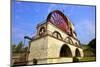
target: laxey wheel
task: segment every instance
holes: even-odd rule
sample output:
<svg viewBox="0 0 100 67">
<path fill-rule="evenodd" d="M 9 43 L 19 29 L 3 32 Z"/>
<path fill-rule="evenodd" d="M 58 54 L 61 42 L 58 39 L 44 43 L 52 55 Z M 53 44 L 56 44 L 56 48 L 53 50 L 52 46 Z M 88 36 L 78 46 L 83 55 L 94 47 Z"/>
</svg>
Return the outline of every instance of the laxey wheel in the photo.
<svg viewBox="0 0 100 67">
<path fill-rule="evenodd" d="M 54 10 L 56 11 L 53 11 L 49 14 L 47 18 L 47 22 L 50 22 L 55 25 L 59 28 L 66 33 L 70 35 L 72 35 L 70 26 L 69 26 L 67 17 L 60 11 L 58 10 Z"/>
</svg>

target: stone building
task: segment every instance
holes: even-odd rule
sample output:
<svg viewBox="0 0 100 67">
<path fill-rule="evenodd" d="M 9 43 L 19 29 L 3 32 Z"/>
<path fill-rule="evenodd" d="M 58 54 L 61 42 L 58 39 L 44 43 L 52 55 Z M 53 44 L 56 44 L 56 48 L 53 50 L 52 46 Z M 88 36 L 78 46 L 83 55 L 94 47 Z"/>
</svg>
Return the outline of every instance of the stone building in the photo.
<svg viewBox="0 0 100 67">
<path fill-rule="evenodd" d="M 29 51 L 28 60 L 28 64 L 41 64 L 56 63 L 71 62 L 73 61 L 73 57 L 81 57 L 79 58 L 83 57 L 84 53 L 83 55 L 83 51 L 81 47 L 80 48 L 80 43 L 78 39 L 77 40 L 77 35 L 74 29 L 74 26 L 68 18 L 69 17 L 67 17 L 63 14 L 64 13 L 58 10 L 55 10 L 51 12 L 47 17 L 46 21 L 43 23 L 37 25 L 37 32 L 36 34 L 29 43 Z"/>
</svg>

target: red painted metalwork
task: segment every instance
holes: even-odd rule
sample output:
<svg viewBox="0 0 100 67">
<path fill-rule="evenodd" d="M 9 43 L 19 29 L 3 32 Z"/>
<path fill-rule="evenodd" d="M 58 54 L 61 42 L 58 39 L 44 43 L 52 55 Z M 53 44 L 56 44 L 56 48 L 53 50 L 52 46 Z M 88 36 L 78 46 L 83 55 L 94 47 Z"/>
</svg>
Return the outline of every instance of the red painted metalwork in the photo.
<svg viewBox="0 0 100 67">
<path fill-rule="evenodd" d="M 48 21 L 52 23 L 62 30 L 68 34 L 71 34 L 71 32 L 70 28 L 68 24 L 68 20 L 64 14 L 60 11 L 58 10 L 56 10 L 52 12 L 48 15 L 47 20 Z"/>
</svg>

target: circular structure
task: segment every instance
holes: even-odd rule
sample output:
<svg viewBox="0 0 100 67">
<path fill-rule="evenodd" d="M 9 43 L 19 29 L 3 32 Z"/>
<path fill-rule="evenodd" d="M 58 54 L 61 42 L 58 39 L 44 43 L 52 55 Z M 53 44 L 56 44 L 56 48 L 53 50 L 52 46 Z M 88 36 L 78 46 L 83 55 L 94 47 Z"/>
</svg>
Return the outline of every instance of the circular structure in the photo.
<svg viewBox="0 0 100 67">
<path fill-rule="evenodd" d="M 45 31 L 45 27 L 41 27 L 39 31 L 39 35 L 42 36 L 44 35 Z"/>
<path fill-rule="evenodd" d="M 67 18 L 61 11 L 57 10 L 54 10 L 56 11 L 52 11 L 49 15 L 48 14 L 47 21 L 52 23 L 65 32 L 70 35 L 73 33 L 70 31 L 72 31 L 69 25 L 68 19 Z"/>
</svg>

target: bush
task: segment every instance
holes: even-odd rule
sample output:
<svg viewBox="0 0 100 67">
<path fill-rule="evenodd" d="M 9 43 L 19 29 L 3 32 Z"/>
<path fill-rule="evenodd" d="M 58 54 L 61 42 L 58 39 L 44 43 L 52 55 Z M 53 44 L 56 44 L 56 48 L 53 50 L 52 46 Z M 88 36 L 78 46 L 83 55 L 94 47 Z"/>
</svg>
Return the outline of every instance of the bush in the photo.
<svg viewBox="0 0 100 67">
<path fill-rule="evenodd" d="M 73 57 L 73 62 L 79 62 L 79 59 L 77 57 Z"/>
<path fill-rule="evenodd" d="M 37 59 L 33 59 L 33 65 L 36 65 L 37 63 Z"/>
</svg>

